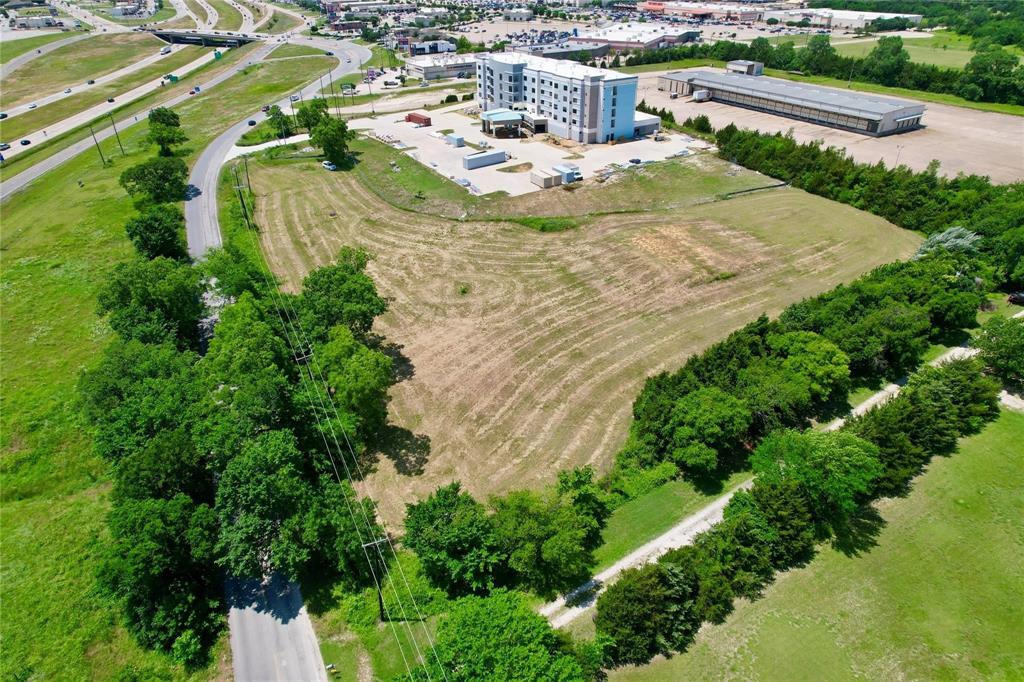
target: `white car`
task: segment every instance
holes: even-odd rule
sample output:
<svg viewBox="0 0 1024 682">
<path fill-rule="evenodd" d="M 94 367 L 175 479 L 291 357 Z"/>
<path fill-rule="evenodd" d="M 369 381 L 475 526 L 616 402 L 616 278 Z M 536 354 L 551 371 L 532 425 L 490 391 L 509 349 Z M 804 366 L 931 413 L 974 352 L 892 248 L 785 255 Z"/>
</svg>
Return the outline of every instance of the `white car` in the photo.
<svg viewBox="0 0 1024 682">
<path fill-rule="evenodd" d="M 29 110 L 37 108 L 38 105 L 35 103 L 31 103 L 28 107 Z"/>
<path fill-rule="evenodd" d="M 300 97 L 298 95 L 294 95 L 290 96 L 290 102 L 295 102 L 299 101 Z"/>
<path fill-rule="evenodd" d="M 333 171 L 337 170 L 337 169 L 336 165 L 329 161 L 325 161 L 321 163 L 323 167 L 324 168 L 329 171 Z"/>
<path fill-rule="evenodd" d="M 64 90 L 64 94 L 69 94 L 72 92 L 71 88 L 68 88 Z"/>
</svg>

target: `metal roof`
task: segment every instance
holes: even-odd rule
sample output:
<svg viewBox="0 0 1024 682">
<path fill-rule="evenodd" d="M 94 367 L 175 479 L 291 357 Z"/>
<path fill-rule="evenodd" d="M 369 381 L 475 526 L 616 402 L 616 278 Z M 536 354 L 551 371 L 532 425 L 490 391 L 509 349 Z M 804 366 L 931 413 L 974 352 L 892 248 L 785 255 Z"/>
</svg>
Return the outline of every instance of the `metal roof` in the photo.
<svg viewBox="0 0 1024 682">
<path fill-rule="evenodd" d="M 924 111 L 924 104 L 888 98 L 861 92 L 848 92 L 820 86 L 793 82 L 761 76 L 752 76 L 734 73 L 722 73 L 702 70 L 670 73 L 664 76 L 672 80 L 686 82 L 699 87 L 719 88 L 734 93 L 767 98 L 776 101 L 802 106 L 816 107 L 824 111 L 856 116 L 873 120 L 880 120 L 888 113 L 918 114 Z"/>
</svg>

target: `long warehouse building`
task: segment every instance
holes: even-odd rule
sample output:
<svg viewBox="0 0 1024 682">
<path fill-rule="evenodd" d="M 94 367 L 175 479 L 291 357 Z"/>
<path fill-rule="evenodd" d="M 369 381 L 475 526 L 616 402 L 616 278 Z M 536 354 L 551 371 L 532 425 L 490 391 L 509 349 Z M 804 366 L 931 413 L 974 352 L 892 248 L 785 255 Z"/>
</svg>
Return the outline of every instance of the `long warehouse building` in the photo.
<svg viewBox="0 0 1024 682">
<path fill-rule="evenodd" d="M 919 127 L 925 108 L 923 104 L 883 97 L 868 93 L 847 91 L 759 76 L 698 70 L 665 74 L 658 79 L 658 90 L 685 95 L 706 91 L 712 101 L 738 106 L 874 136 L 880 136 L 904 132 Z"/>
</svg>

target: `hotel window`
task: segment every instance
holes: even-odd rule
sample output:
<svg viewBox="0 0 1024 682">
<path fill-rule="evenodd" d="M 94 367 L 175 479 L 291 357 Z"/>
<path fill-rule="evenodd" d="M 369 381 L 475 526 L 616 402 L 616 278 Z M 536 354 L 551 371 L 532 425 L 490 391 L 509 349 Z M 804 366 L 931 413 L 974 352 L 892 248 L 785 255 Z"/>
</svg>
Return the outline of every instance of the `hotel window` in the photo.
<svg viewBox="0 0 1024 682">
<path fill-rule="evenodd" d="M 615 126 L 615 120 L 613 119 L 611 119 L 610 125 L 613 129 Z"/>
<path fill-rule="evenodd" d="M 612 90 L 612 94 L 614 98 L 617 94 L 617 86 L 613 86 Z"/>
<path fill-rule="evenodd" d="M 613 97 L 612 101 L 612 105 L 613 107 L 617 106 L 617 98 Z"/>
</svg>

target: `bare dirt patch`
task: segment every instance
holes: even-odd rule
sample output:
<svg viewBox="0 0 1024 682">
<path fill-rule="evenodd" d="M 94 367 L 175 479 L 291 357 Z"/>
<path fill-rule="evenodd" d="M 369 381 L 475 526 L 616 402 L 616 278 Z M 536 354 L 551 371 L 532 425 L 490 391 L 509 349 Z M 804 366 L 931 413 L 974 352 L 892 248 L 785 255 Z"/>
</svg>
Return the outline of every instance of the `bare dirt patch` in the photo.
<svg viewBox="0 0 1024 682">
<path fill-rule="evenodd" d="M 593 216 L 581 229 L 545 234 L 506 222 L 453 220 L 394 209 L 361 183 L 355 173 L 324 173 L 312 164 L 257 162 L 249 164 L 264 251 L 287 288 L 295 290 L 308 269 L 329 262 L 343 244 L 362 246 L 375 255 L 369 270 L 392 307 L 375 328 L 408 360 L 408 374 L 391 390 L 389 439 L 364 485 L 391 525 L 400 520 L 405 504 L 456 478 L 479 496 L 550 482 L 560 468 L 586 463 L 605 469 L 625 436 L 633 398 L 647 375 L 680 365 L 685 358 L 762 313 L 776 313 L 788 304 L 852 278 L 874 266 L 912 252 L 920 238 L 865 213 L 790 188 L 669 210 Z M 545 192 L 523 214 L 561 214 L 563 207 L 544 207 L 545 196 L 561 204 L 564 192 Z M 585 205 L 598 204 L 601 188 L 587 190 Z M 608 187 L 610 197 L 625 206 L 618 189 Z M 671 201 L 672 186 L 662 188 Z"/>
</svg>

